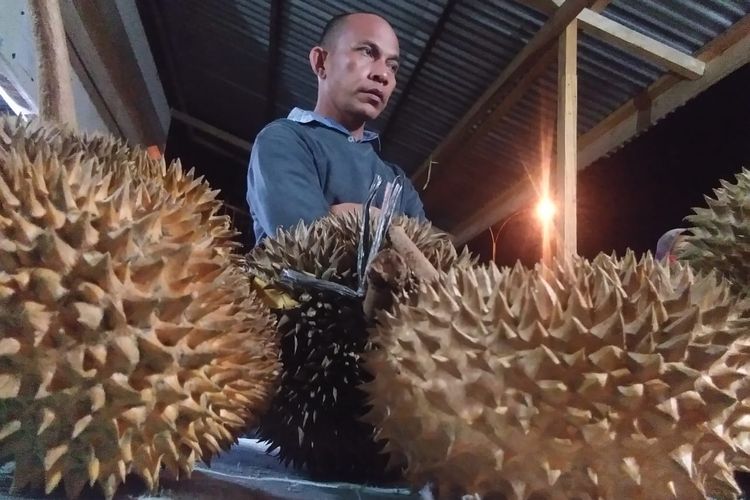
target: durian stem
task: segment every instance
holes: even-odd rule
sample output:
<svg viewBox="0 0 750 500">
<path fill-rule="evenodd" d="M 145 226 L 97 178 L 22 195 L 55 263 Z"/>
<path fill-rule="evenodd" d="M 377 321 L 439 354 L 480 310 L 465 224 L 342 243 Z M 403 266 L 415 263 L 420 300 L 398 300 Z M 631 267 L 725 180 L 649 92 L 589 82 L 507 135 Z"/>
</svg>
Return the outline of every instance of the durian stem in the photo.
<svg viewBox="0 0 750 500">
<path fill-rule="evenodd" d="M 70 65 L 64 28 L 61 15 L 59 0 L 30 0 L 35 40 L 37 49 L 39 74 L 39 97 L 41 117 L 45 120 L 67 125 L 75 129 L 77 125 L 72 87 Z"/>
<path fill-rule="evenodd" d="M 409 270 L 402 256 L 392 249 L 385 249 L 378 253 L 373 260 L 368 271 L 368 285 L 363 304 L 363 310 L 366 318 L 372 319 L 378 310 L 388 310 L 392 305 L 394 291 L 402 289 L 406 286 L 409 276 Z"/>
<path fill-rule="evenodd" d="M 419 280 L 424 281 L 431 281 L 438 278 L 438 272 L 400 226 L 392 225 L 389 229 L 389 236 L 393 247 L 404 259 L 408 268 L 414 273 Z"/>
<path fill-rule="evenodd" d="M 392 305 L 395 291 L 406 289 L 411 272 L 419 281 L 430 281 L 438 278 L 438 272 L 400 226 L 393 225 L 387 230 L 393 248 L 381 251 L 377 254 L 370 265 L 368 272 L 368 285 L 363 304 L 363 308 L 366 318 L 372 319 L 378 310 L 388 310 Z"/>
</svg>

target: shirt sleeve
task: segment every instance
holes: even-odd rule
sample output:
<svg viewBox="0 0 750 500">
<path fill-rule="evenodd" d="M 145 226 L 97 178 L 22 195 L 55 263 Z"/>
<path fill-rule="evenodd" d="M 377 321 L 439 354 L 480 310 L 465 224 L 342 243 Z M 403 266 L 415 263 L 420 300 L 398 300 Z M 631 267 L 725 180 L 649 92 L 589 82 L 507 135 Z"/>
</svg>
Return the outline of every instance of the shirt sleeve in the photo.
<svg viewBox="0 0 750 500">
<path fill-rule="evenodd" d="M 394 170 L 403 180 L 402 202 L 401 204 L 402 212 L 406 215 L 424 221 L 426 220 L 423 204 L 419 195 L 409 178 L 401 168 L 396 165 L 391 163 L 390 165 Z"/>
<path fill-rule="evenodd" d="M 409 178 L 405 178 L 403 192 L 403 199 L 404 213 L 411 217 L 417 218 L 424 221 L 426 217 L 422 201 Z"/>
<path fill-rule="evenodd" d="M 329 207 L 322 190 L 313 154 L 303 139 L 289 126 L 279 123 L 272 123 L 259 133 L 253 144 L 247 178 L 247 200 L 253 217 L 267 235 L 274 235 L 278 227 L 287 228 L 295 225 L 300 221 L 308 223 L 327 214 Z"/>
</svg>

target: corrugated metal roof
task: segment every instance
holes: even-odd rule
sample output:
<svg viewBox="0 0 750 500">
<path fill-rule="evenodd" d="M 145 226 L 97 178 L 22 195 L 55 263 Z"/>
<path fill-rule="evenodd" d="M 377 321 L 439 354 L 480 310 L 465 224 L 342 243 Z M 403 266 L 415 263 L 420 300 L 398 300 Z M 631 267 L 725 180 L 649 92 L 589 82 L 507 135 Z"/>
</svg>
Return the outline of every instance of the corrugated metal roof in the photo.
<svg viewBox="0 0 750 500">
<path fill-rule="evenodd" d="M 171 104 L 200 119 L 249 141 L 269 119 L 286 115 L 293 106 L 313 107 L 316 99 L 316 80 L 309 67 L 308 54 L 330 16 L 344 12 L 368 9 L 390 20 L 400 38 L 402 59 L 397 88 L 386 111 L 371 127 L 384 131 L 383 154 L 410 172 L 422 163 L 546 21 L 548 16 L 514 0 L 423 0 L 408 2 L 397 0 L 362 0 L 281 1 L 277 56 L 271 36 L 273 0 L 224 0 L 219 2 L 183 1 L 158 2 L 174 74 L 166 77 L 176 82 Z M 553 64 L 492 130 L 473 144 L 472 150 L 457 165 L 435 167 L 431 188 L 425 193 L 429 215 L 444 228 L 461 219 L 544 161 L 540 138 L 553 137 L 557 84 L 556 70 Z M 686 53 L 693 54 L 750 12 L 750 0 L 613 0 L 601 14 Z M 578 129 L 581 135 L 663 75 L 665 70 L 591 36 L 579 34 Z"/>
<path fill-rule="evenodd" d="M 424 160 L 489 85 L 533 36 L 546 19 L 544 15 L 511 1 L 495 0 L 491 1 L 469 0 L 457 4 L 421 72 L 416 77 L 412 99 L 401 107 L 401 114 L 393 121 L 393 133 L 384 147 L 384 153 L 395 161 L 400 161 L 406 170 L 411 170 Z"/>
<path fill-rule="evenodd" d="M 160 11 L 165 30 L 164 37 L 169 47 L 167 51 L 175 74 L 170 76 L 176 82 L 176 95 L 170 104 L 202 120 L 243 138 L 252 138 L 265 119 L 263 112 L 266 102 L 268 65 L 270 0 L 237 0 L 217 2 L 204 2 L 200 0 L 182 0 L 178 2 L 155 2 Z"/>
<path fill-rule="evenodd" d="M 530 174 L 537 178 L 541 165 L 553 161 L 554 150 L 557 82 L 556 68 L 553 64 L 527 91 L 519 101 L 488 134 L 478 140 L 443 172 L 438 165 L 433 174 L 432 186 L 425 195 L 428 200 L 428 209 L 433 219 L 449 228 L 471 216 L 476 210 Z M 678 49 L 692 54 L 722 33 L 750 11 L 748 0 L 716 2 L 677 0 L 668 2 L 644 0 L 615 0 L 602 14 Z M 585 34 L 579 34 L 578 83 L 579 112 L 578 117 L 579 135 L 587 132 L 607 116 L 665 74 L 666 70 Z M 470 87 L 486 88 L 501 71 L 496 71 L 492 77 L 475 72 L 464 73 Z M 452 51 L 462 50 L 471 58 L 476 58 L 477 44 L 460 44 L 453 41 Z M 410 157 L 421 163 L 437 144 L 416 143 L 425 148 Z M 415 115 L 427 115 L 429 107 L 413 110 Z M 462 115 L 447 116 L 446 123 L 455 123 Z M 403 147 L 413 147 L 416 142 L 404 141 Z M 440 102 L 446 98 L 436 93 L 434 101 Z M 421 131 L 411 128 L 410 133 L 416 136 Z"/>
<path fill-rule="evenodd" d="M 746 0 L 615 0 L 608 6 L 603 15 L 688 54 L 694 53 L 729 27 L 750 11 L 750 3 Z"/>
</svg>

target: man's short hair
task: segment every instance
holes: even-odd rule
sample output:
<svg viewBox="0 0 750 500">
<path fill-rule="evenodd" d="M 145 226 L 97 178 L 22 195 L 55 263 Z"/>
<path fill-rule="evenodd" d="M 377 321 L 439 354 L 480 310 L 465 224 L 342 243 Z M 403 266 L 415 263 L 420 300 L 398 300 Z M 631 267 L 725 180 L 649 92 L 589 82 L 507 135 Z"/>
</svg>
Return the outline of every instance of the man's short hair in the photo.
<svg viewBox="0 0 750 500">
<path fill-rule="evenodd" d="M 355 14 L 368 14 L 375 15 L 384 19 L 380 14 L 368 11 L 354 11 L 356 12 L 351 12 L 339 14 L 331 18 L 326 24 L 322 32 L 317 45 L 324 47 L 329 47 L 332 42 L 336 39 L 339 34 L 341 29 L 344 25 L 346 18 Z"/>
</svg>

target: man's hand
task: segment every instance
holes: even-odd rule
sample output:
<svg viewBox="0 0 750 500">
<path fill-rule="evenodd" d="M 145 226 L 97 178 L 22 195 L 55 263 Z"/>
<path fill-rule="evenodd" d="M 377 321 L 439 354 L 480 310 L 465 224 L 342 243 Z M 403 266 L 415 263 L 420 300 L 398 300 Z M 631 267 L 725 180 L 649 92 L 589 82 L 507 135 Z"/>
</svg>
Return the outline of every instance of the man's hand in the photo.
<svg viewBox="0 0 750 500">
<path fill-rule="evenodd" d="M 330 208 L 330 212 L 335 215 L 339 215 L 349 213 L 361 213 L 363 205 L 355 203 L 343 203 L 339 204 L 333 205 Z M 370 207 L 370 216 L 380 215 L 380 209 L 376 207 Z"/>
</svg>

